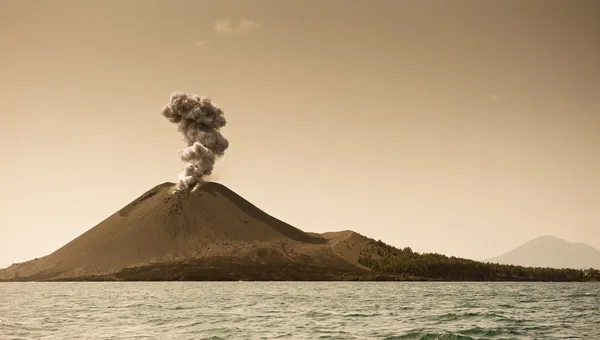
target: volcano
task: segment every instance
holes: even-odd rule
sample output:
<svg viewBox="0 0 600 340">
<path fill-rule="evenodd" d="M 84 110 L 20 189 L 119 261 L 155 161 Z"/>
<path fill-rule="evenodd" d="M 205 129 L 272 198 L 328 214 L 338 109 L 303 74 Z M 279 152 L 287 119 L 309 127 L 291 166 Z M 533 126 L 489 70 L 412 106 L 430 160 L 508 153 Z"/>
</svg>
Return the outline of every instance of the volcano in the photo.
<svg viewBox="0 0 600 340">
<path fill-rule="evenodd" d="M 71 280 L 324 280 L 357 279 L 370 275 L 370 270 L 357 263 L 361 250 L 369 239 L 352 231 L 346 231 L 320 234 L 304 232 L 267 214 L 225 186 L 207 181 L 190 192 L 173 192 L 174 183 L 166 183 L 156 186 L 111 216 L 48 256 L 11 266 L 0 271 L 0 280 L 40 281 Z"/>
</svg>

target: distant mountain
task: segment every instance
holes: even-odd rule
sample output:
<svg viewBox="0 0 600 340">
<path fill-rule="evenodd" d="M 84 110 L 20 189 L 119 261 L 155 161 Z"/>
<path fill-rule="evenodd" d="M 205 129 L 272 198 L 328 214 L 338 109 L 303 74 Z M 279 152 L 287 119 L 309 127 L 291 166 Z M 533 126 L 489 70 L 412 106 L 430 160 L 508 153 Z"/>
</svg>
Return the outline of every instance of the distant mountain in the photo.
<svg viewBox="0 0 600 340">
<path fill-rule="evenodd" d="M 582 269 L 593 268 L 600 269 L 600 251 L 584 243 L 574 243 L 552 236 L 544 236 L 532 240 L 520 246 L 513 250 L 494 258 L 488 259 L 485 261 L 494 263 L 518 265 L 522 266 L 533 267 L 565 268 Z"/>
</svg>

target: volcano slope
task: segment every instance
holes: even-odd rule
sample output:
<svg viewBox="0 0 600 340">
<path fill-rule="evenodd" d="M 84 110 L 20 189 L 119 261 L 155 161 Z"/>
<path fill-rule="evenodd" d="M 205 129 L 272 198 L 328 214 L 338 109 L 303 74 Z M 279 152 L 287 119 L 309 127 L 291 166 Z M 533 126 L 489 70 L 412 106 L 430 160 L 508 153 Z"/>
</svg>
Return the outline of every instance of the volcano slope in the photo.
<svg viewBox="0 0 600 340">
<path fill-rule="evenodd" d="M 321 234 L 306 233 L 267 214 L 221 184 L 208 181 L 191 192 L 171 193 L 174 183 L 164 183 L 150 190 L 99 224 L 48 256 L 30 261 L 13 265 L 0 271 L 0 281 L 103 280 L 338 280 L 373 279 L 373 272 L 359 264 L 360 252 L 369 239 L 351 231 Z"/>
</svg>

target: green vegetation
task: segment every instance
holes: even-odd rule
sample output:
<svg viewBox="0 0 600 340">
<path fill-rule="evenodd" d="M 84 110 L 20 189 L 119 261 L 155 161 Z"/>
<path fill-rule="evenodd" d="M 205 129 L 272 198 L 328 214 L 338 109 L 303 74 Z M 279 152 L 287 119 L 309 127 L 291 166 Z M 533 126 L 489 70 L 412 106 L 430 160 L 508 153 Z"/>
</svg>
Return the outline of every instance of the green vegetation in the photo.
<svg viewBox="0 0 600 340">
<path fill-rule="evenodd" d="M 362 249 L 359 259 L 359 263 L 382 274 L 399 275 L 407 279 L 444 280 L 453 281 L 600 281 L 600 270 L 592 269 L 580 270 L 570 269 L 532 268 L 510 265 L 503 265 L 492 263 L 486 263 L 465 259 L 429 253 L 420 254 L 412 251 L 410 247 L 399 249 L 379 241 L 369 239 L 367 246 Z"/>
</svg>

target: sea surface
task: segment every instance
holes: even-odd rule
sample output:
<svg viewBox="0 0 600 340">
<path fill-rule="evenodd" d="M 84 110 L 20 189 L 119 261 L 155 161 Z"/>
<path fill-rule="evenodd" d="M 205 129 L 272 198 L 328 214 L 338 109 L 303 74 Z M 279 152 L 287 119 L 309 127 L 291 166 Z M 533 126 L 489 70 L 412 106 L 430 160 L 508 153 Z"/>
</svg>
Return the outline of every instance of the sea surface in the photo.
<svg viewBox="0 0 600 340">
<path fill-rule="evenodd" d="M 0 339 L 277 339 L 574 339 L 600 339 L 600 283 L 457 283 L 375 282 L 351 283 L 281 282 L 115 283 L 0 283 Z"/>
</svg>

